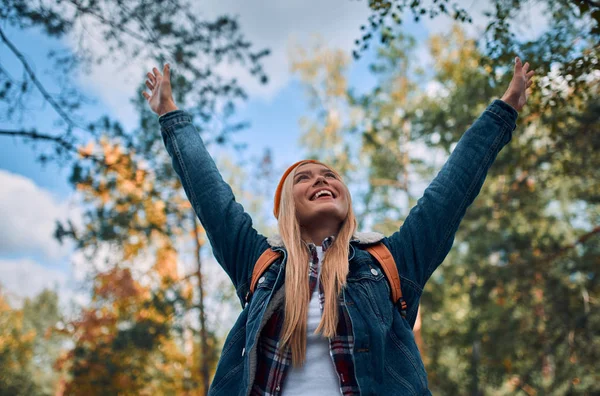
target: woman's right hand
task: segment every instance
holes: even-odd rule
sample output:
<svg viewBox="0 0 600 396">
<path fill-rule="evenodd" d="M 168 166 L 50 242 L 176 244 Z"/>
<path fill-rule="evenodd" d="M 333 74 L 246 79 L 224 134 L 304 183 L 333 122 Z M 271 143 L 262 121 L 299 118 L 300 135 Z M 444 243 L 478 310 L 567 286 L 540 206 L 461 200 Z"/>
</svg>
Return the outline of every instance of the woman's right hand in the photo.
<svg viewBox="0 0 600 396">
<path fill-rule="evenodd" d="M 152 93 L 150 94 L 144 90 L 142 94 L 147 101 L 152 111 L 161 116 L 167 113 L 178 109 L 173 100 L 170 79 L 170 71 L 169 64 L 165 64 L 162 75 L 156 67 L 152 68 L 152 73 L 147 73 L 148 78 L 145 83 Z"/>
</svg>

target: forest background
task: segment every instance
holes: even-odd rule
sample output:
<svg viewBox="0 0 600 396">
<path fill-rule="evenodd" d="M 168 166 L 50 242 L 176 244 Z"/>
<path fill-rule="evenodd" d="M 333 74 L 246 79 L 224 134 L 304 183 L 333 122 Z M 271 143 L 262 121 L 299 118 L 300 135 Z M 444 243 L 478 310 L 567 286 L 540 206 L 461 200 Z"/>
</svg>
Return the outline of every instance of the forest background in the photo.
<svg viewBox="0 0 600 396">
<path fill-rule="evenodd" d="M 502 0 L 472 1 L 430 0 L 298 1 L 250 3 L 229 1 L 64 0 L 60 1 L 7 0 L 0 7 L 0 395 L 95 394 L 205 394 L 227 332 L 240 309 L 230 283 L 213 258 L 206 237 L 181 189 L 161 139 L 157 121 L 141 97 L 146 70 L 170 62 L 177 104 L 189 111 L 223 174 L 261 232 L 268 236 L 277 230 L 271 214 L 273 192 L 279 176 L 290 163 L 311 155 L 341 170 L 350 185 L 361 229 L 390 233 L 397 229 L 470 124 L 507 87 L 515 54 L 530 62 L 536 72 L 533 92 L 509 143 L 498 156 L 477 199 L 467 212 L 450 253 L 428 284 L 421 302 L 421 349 L 434 395 L 593 394 L 600 393 L 599 284 L 600 257 L 600 113 L 599 84 L 600 2 L 580 0 Z"/>
</svg>

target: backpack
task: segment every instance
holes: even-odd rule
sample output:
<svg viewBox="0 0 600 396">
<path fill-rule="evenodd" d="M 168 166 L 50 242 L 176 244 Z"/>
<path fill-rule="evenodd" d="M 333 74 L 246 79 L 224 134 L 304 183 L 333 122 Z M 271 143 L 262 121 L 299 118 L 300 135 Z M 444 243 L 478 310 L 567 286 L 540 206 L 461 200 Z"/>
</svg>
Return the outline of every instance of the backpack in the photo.
<svg viewBox="0 0 600 396">
<path fill-rule="evenodd" d="M 395 262 L 391 253 L 385 244 L 380 242 L 365 248 L 369 253 L 376 258 L 382 268 L 385 275 L 390 285 L 391 299 L 394 304 L 399 310 L 402 317 L 406 317 L 407 309 L 407 305 L 402 295 L 400 279 Z M 257 261 L 254 267 L 249 291 L 246 297 L 246 302 L 248 302 L 256 287 L 258 280 L 271 264 L 281 256 L 280 251 L 274 251 L 269 248 L 263 252 Z"/>
</svg>

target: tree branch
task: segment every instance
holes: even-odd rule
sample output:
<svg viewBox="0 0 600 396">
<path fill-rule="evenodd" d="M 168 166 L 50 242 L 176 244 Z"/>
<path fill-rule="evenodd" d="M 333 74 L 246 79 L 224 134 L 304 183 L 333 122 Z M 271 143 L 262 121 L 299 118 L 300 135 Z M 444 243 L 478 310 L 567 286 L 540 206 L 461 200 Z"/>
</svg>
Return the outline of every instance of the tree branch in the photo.
<svg viewBox="0 0 600 396">
<path fill-rule="evenodd" d="M 565 340 L 568 335 L 568 332 L 573 329 L 567 328 L 562 330 L 558 336 L 554 339 L 552 343 L 545 348 L 542 354 L 537 358 L 535 362 L 525 374 L 519 377 L 518 389 L 513 392 L 514 394 L 519 390 L 521 390 L 529 395 L 529 390 L 530 388 L 527 384 L 531 377 L 539 368 L 542 363 L 545 356 L 552 353 Z M 580 322 L 586 320 L 589 314 L 583 314 L 577 318 L 576 322 Z"/>
<path fill-rule="evenodd" d="M 582 0 L 582 2 L 586 3 L 591 6 L 600 8 L 600 1 L 588 0 Z"/>
<path fill-rule="evenodd" d="M 577 245 L 585 243 L 587 240 L 596 234 L 600 234 L 600 226 L 596 226 L 595 228 L 585 234 L 581 236 L 573 243 L 562 247 L 557 251 L 550 255 L 545 258 L 545 261 L 551 262 L 552 261 L 567 251 L 576 247 Z"/>
<path fill-rule="evenodd" d="M 105 24 L 126 34 L 133 38 L 142 42 L 146 42 L 149 40 L 147 38 L 133 31 L 122 26 L 118 25 L 111 21 L 106 18 L 101 14 L 89 7 L 83 7 L 78 0 L 69 0 L 69 3 L 75 7 L 79 12 L 92 16 L 102 23 Z M 159 45 L 155 41 L 154 44 Z"/>
<path fill-rule="evenodd" d="M 20 137 L 49 141 L 56 143 L 59 146 L 69 151 L 80 155 L 84 158 L 88 158 L 98 162 L 106 165 L 104 160 L 95 156 L 87 154 L 80 152 L 78 148 L 72 143 L 62 137 L 39 133 L 34 130 L 27 131 L 25 130 L 8 130 L 0 129 L 0 135 Z"/>
<path fill-rule="evenodd" d="M 79 128 L 62 107 L 57 103 L 49 92 L 45 88 L 39 80 L 32 68 L 23 55 L 16 47 L 6 36 L 0 27 L 0 38 L 21 62 L 26 72 L 29 76 L 44 98 L 71 128 Z"/>
<path fill-rule="evenodd" d="M 77 152 L 77 148 L 70 142 L 63 138 L 58 136 L 54 136 L 45 134 L 41 134 L 33 130 L 28 131 L 24 130 L 8 130 L 0 129 L 0 135 L 16 136 L 29 138 L 33 139 L 42 140 L 52 141 L 56 143 L 60 146 L 68 150 Z"/>
</svg>

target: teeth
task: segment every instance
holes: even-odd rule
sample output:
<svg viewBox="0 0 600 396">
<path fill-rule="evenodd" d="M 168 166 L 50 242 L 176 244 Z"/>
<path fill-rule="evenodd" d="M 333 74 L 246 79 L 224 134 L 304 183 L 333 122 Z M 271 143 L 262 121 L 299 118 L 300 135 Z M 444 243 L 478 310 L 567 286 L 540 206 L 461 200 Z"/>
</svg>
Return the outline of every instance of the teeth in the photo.
<svg viewBox="0 0 600 396">
<path fill-rule="evenodd" d="M 326 190 L 323 190 L 319 191 L 315 194 L 313 199 L 316 199 L 323 195 L 328 195 L 333 197 L 332 193 Z"/>
</svg>

